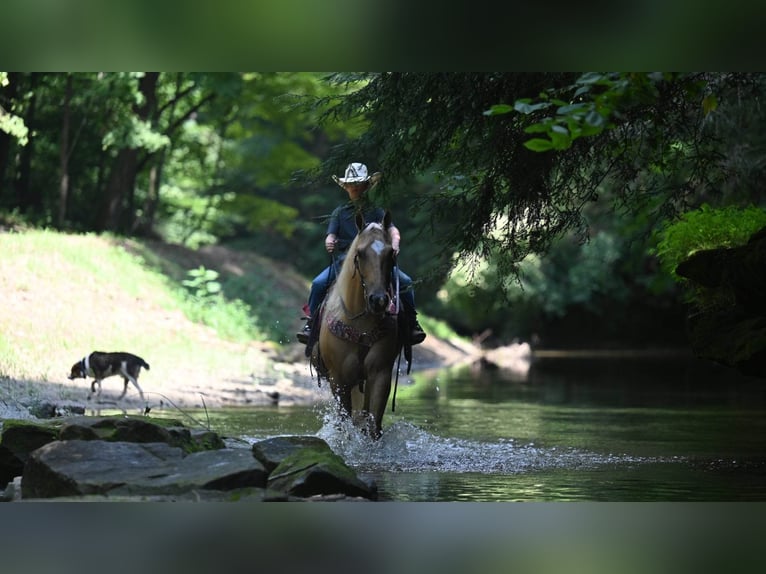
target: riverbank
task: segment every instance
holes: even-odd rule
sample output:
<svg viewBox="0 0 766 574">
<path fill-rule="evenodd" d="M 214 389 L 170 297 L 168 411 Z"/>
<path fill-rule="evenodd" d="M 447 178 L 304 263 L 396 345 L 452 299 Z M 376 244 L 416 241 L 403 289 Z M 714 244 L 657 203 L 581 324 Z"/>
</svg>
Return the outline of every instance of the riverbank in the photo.
<svg viewBox="0 0 766 574">
<path fill-rule="evenodd" d="M 276 404 L 284 406 L 317 404 L 330 399 L 327 383 L 318 386 L 316 376 L 303 353 L 303 344 L 291 344 L 276 348 L 269 345 L 252 343 L 237 346 L 243 358 L 241 363 L 215 373 L 196 371 L 182 364 L 177 367 L 163 365 L 154 357 L 146 360 L 155 366 L 141 373 L 139 381 L 144 393 L 143 401 L 135 388 L 130 384 L 126 395 L 119 399 L 124 385 L 119 377 L 104 379 L 100 401 L 91 397 L 90 387 L 91 379 L 68 380 L 63 372 L 44 381 L 23 380 L 4 377 L 0 380 L 0 418 L 26 418 L 45 411 L 100 413 L 104 411 L 123 410 L 127 413 L 144 412 L 147 407 L 152 410 L 239 407 Z M 446 367 L 475 361 L 480 355 L 479 349 L 460 341 L 450 342 L 431 337 L 413 349 L 413 372 Z M 230 346 L 234 343 L 217 342 Z M 246 369 L 236 368 L 246 364 Z"/>
<path fill-rule="evenodd" d="M 123 385 L 119 377 L 106 378 L 102 384 L 101 400 L 91 398 L 90 387 L 91 379 L 77 379 L 71 382 L 63 375 L 44 381 L 26 381 L 5 377 L 0 382 L 0 418 L 27 418 L 38 412 L 52 409 L 98 414 L 102 411 L 121 410 L 131 413 L 144 412 L 147 407 L 154 410 L 241 407 L 275 404 L 285 406 L 318 404 L 330 398 L 327 384 L 318 385 L 316 377 L 303 354 L 303 345 L 291 344 L 277 352 L 262 345 L 242 345 L 242 352 L 248 356 L 246 371 L 230 371 L 217 374 L 197 373 L 181 367 L 170 377 L 160 380 L 153 374 L 160 368 L 142 372 L 139 381 L 144 392 L 143 402 L 137 390 L 130 385 L 124 398 L 119 398 Z M 413 349 L 413 371 L 441 368 L 474 360 L 478 351 L 462 343 L 453 344 L 432 337 Z"/>
<path fill-rule="evenodd" d="M 32 410 L 66 407 L 93 411 L 121 409 L 132 412 L 165 408 L 213 408 L 267 404 L 291 405 L 311 404 L 328 399 L 326 385 L 319 387 L 303 348 L 292 335 L 301 328 L 300 309 L 309 287 L 308 282 L 282 263 L 270 261 L 257 255 L 218 247 L 195 250 L 153 242 L 139 242 L 92 235 L 78 235 L 34 230 L 0 233 L 0 290 L 4 295 L 0 318 L 0 418 L 20 417 Z M 151 366 L 138 377 L 146 399 L 142 401 L 132 384 L 120 400 L 123 384 L 119 376 L 103 380 L 101 401 L 89 400 L 91 379 L 67 380 L 72 365 L 94 350 L 130 352 L 140 356 Z M 220 284 L 241 286 L 232 296 L 235 314 L 205 316 L 211 326 L 190 318 L 187 291 L 182 288 L 188 270 L 201 268 L 217 271 Z M 473 360 L 479 350 L 461 341 L 449 342 L 430 334 L 424 343 L 414 348 L 413 370 L 436 368 Z M 223 337 L 220 328 L 232 327 L 232 318 L 256 328 L 255 336 Z M 262 340 L 274 326 L 281 334 L 266 341 Z M 228 313 L 231 309 L 216 301 L 213 310 Z M 198 302 L 198 307 L 210 310 L 209 300 Z"/>
</svg>

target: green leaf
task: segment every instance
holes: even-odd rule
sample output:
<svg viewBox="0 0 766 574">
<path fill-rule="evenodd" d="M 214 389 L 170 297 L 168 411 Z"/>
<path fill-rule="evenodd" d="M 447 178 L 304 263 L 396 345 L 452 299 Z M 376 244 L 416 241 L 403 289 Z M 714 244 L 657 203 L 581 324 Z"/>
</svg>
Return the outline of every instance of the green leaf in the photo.
<svg viewBox="0 0 766 574">
<path fill-rule="evenodd" d="M 533 138 L 524 143 L 524 146 L 532 151 L 538 152 L 547 151 L 554 148 L 553 144 L 550 140 L 539 138 Z"/>
<path fill-rule="evenodd" d="M 601 128 L 603 128 L 605 124 L 605 120 L 603 116 L 596 111 L 591 109 L 585 117 L 585 122 L 590 126 Z"/>
<path fill-rule="evenodd" d="M 589 104 L 583 103 L 574 103 L 576 104 L 571 104 L 559 107 L 557 110 L 557 114 L 562 115 L 570 115 L 576 112 L 584 110 Z"/>
<path fill-rule="evenodd" d="M 507 104 L 497 104 L 490 107 L 492 108 L 483 112 L 483 115 L 489 116 L 505 114 L 511 112 L 514 108 Z M 528 113 L 527 111 L 523 113 Z"/>
<path fill-rule="evenodd" d="M 604 74 L 597 72 L 588 72 L 583 74 L 577 79 L 576 84 L 581 85 L 590 85 L 599 83 L 605 80 L 606 78 Z"/>
<path fill-rule="evenodd" d="M 567 129 L 562 126 L 554 126 L 551 132 L 551 141 L 554 149 L 559 150 L 567 149 L 571 146 L 572 140 Z"/>
<path fill-rule="evenodd" d="M 528 114 L 532 113 L 539 110 L 547 108 L 550 104 L 547 102 L 540 102 L 533 104 L 527 98 L 522 100 L 517 100 L 514 104 L 513 109 L 519 113 Z"/>
<path fill-rule="evenodd" d="M 547 133 L 550 128 L 550 122 L 545 123 L 536 123 L 526 127 L 524 130 L 525 133 Z"/>
</svg>

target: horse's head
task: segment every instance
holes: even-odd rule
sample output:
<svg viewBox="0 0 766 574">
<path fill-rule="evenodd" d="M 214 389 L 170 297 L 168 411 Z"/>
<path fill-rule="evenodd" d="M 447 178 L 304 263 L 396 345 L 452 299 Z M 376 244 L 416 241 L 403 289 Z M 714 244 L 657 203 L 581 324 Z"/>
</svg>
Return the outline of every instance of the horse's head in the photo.
<svg viewBox="0 0 766 574">
<path fill-rule="evenodd" d="M 391 222 L 390 214 L 387 210 L 382 225 L 374 222 L 366 225 L 360 213 L 356 217 L 356 223 L 359 230 L 358 236 L 352 245 L 349 254 L 353 259 L 356 272 L 359 274 L 364 293 L 366 309 L 375 314 L 384 314 L 391 302 L 389 289 L 394 263 L 395 256 L 387 229 Z"/>
</svg>

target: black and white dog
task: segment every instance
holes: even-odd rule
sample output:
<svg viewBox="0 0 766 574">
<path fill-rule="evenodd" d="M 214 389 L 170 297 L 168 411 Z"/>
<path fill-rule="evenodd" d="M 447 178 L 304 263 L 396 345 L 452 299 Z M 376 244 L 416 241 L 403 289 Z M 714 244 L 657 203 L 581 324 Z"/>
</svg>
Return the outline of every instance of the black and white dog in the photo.
<svg viewBox="0 0 766 574">
<path fill-rule="evenodd" d="M 98 398 L 101 394 L 101 381 L 108 377 L 118 375 L 122 376 L 124 380 L 124 389 L 119 398 L 121 399 L 125 396 L 129 382 L 133 384 L 139 392 L 143 401 L 144 397 L 143 392 L 138 383 L 138 377 L 142 367 L 149 369 L 149 364 L 140 357 L 130 353 L 122 352 L 100 352 L 96 351 L 86 356 L 72 366 L 69 379 L 93 377 L 94 379 L 91 384 L 91 397 L 95 389 L 96 384 L 98 384 Z"/>
</svg>

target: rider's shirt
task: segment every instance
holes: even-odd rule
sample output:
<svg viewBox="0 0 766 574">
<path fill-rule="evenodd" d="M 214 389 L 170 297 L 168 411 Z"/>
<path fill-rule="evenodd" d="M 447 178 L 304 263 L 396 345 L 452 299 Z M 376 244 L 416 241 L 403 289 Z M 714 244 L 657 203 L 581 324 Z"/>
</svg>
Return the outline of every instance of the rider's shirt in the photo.
<svg viewBox="0 0 766 574">
<path fill-rule="evenodd" d="M 349 202 L 336 208 L 332 213 L 329 220 L 327 234 L 334 234 L 337 238 L 336 250 L 344 254 L 348 249 L 358 233 L 355 219 L 355 215 L 358 208 L 361 208 L 362 213 L 365 223 L 382 223 L 385 215 L 385 209 L 367 203 L 363 204 L 357 204 Z"/>
</svg>

